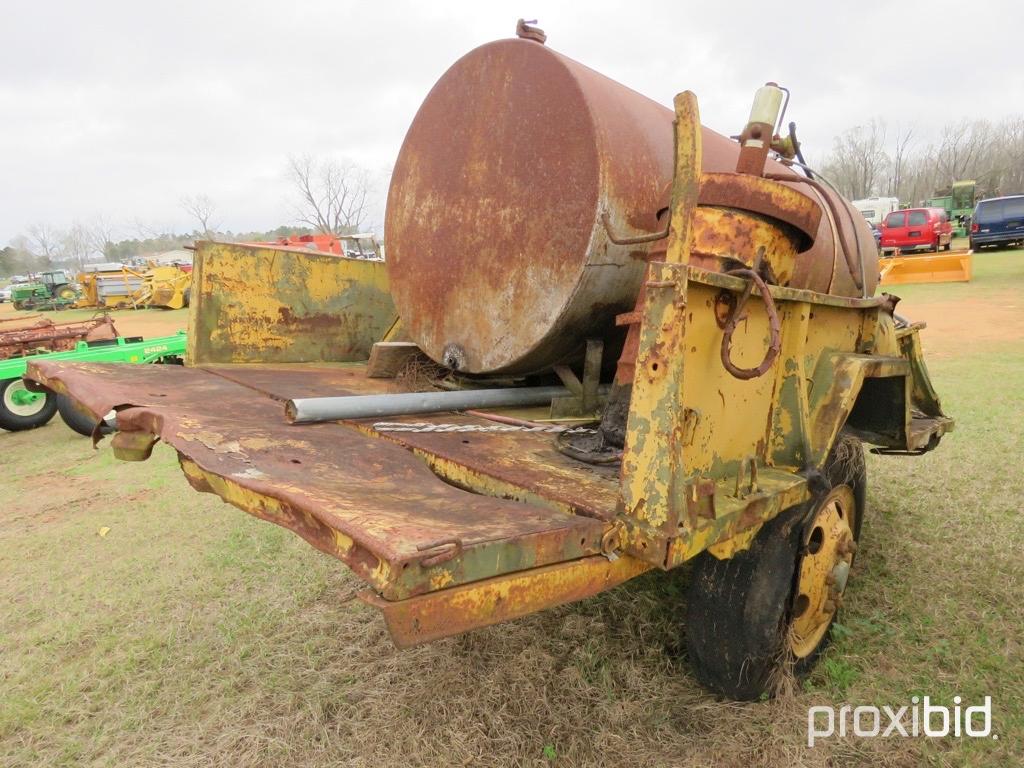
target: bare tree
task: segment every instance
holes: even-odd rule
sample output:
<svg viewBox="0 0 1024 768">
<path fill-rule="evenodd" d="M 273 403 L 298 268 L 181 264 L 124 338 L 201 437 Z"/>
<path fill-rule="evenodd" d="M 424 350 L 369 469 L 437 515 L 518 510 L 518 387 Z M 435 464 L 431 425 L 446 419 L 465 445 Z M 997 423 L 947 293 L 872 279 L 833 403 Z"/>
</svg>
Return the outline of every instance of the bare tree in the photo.
<svg viewBox="0 0 1024 768">
<path fill-rule="evenodd" d="M 884 150 L 886 130 L 883 122 L 873 119 L 868 125 L 854 127 L 835 139 L 832 153 L 824 168 L 826 175 L 833 180 L 845 195 L 853 199 L 862 198 L 876 194 L 880 185 L 884 180 L 883 174 L 889 162 Z"/>
<path fill-rule="evenodd" d="M 111 247 L 115 241 L 115 226 L 104 216 L 101 215 L 96 217 L 88 229 L 91 238 L 94 251 L 104 255 L 105 256 L 109 247 Z"/>
<path fill-rule="evenodd" d="M 981 155 L 988 149 L 991 142 L 991 131 L 987 122 L 962 120 L 958 123 L 950 123 L 944 126 L 937 158 L 943 175 L 952 182 L 973 175 Z"/>
<path fill-rule="evenodd" d="M 341 235 L 358 232 L 365 223 L 368 197 L 372 186 L 369 173 L 361 167 L 349 160 L 317 160 L 308 155 L 289 157 L 289 176 L 295 185 L 300 201 L 297 212 L 298 220 L 325 234 Z"/>
<path fill-rule="evenodd" d="M 51 266 L 64 257 L 62 246 L 63 235 L 46 223 L 36 223 L 28 228 L 28 236 L 32 250 L 42 261 L 45 266 Z"/>
<path fill-rule="evenodd" d="M 199 225 L 198 231 L 207 239 L 211 239 L 215 233 L 219 224 L 213 221 L 216 211 L 216 207 L 212 200 L 204 193 L 193 197 L 186 197 L 181 200 L 181 206 L 188 214 L 194 218 Z"/>
<path fill-rule="evenodd" d="M 916 129 L 896 130 L 891 155 L 884 152 L 885 126 L 879 119 L 866 126 L 855 128 L 836 138 L 832 151 L 822 164 L 823 173 L 834 180 L 844 194 L 852 198 L 887 192 L 906 203 L 922 206 L 928 198 L 951 193 L 953 183 L 962 180 L 976 180 L 979 197 L 1024 193 L 1024 116 L 1014 114 L 994 124 L 984 120 L 960 120 L 944 125 L 938 140 L 923 147 L 915 146 Z"/>
<path fill-rule="evenodd" d="M 170 226 L 163 226 L 146 221 L 138 217 L 132 219 L 131 227 L 137 238 L 141 240 L 158 238 L 165 232 L 174 232 L 174 228 Z"/>
<path fill-rule="evenodd" d="M 999 134 L 999 143 L 1003 148 L 1003 160 L 1000 164 L 999 186 L 1009 192 L 1015 192 L 1024 193 L 1024 116 L 1018 116 L 1008 119 L 1000 125 Z"/>
<path fill-rule="evenodd" d="M 891 163 L 891 173 L 888 188 L 888 195 L 892 197 L 898 197 L 904 182 L 904 173 L 908 154 L 913 138 L 914 130 L 912 126 L 903 131 L 897 126 L 895 134 L 894 148 Z"/>
<path fill-rule="evenodd" d="M 62 248 L 65 258 L 69 260 L 80 270 L 97 253 L 102 253 L 102 249 L 98 249 L 96 245 L 97 240 L 95 230 L 76 221 L 63 235 L 61 239 Z"/>
</svg>

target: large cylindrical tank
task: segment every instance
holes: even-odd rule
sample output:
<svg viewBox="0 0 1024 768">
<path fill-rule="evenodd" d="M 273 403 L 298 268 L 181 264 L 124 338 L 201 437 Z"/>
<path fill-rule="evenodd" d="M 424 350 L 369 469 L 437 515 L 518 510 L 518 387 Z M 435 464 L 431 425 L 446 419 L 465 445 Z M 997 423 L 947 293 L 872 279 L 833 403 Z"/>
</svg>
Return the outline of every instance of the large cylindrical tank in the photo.
<svg viewBox="0 0 1024 768">
<path fill-rule="evenodd" d="M 586 338 L 603 336 L 613 324 L 615 313 L 632 310 L 644 269 L 643 246 L 617 246 L 611 243 L 599 218 L 604 211 L 623 234 L 658 231 L 657 212 L 665 207 L 674 164 L 671 110 L 532 40 L 510 39 L 483 45 L 457 61 L 431 89 L 410 127 L 394 168 L 387 204 L 385 233 L 393 297 L 408 334 L 428 356 L 462 372 L 518 374 L 540 371 L 577 352 Z M 812 247 L 801 255 L 789 285 L 824 292 L 859 295 L 842 254 L 837 252 L 827 214 Z M 733 172 L 740 147 L 728 137 L 703 129 L 703 171 Z M 855 229 L 860 224 L 872 292 L 875 272 L 873 240 L 863 221 L 839 224 Z M 792 173 L 771 160 L 771 172 Z M 803 192 L 817 199 L 817 192 L 804 186 Z"/>
</svg>

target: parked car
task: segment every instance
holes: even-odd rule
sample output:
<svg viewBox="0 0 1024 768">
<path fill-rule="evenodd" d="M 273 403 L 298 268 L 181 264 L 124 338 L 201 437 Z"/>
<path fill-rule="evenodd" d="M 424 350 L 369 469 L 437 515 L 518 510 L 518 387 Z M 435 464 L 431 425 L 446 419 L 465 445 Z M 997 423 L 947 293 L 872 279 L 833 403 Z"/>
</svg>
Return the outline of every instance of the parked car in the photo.
<svg viewBox="0 0 1024 768">
<path fill-rule="evenodd" d="M 10 301 L 11 293 L 10 288 L 0 288 L 0 303 Z"/>
<path fill-rule="evenodd" d="M 912 208 L 889 213 L 884 220 L 881 233 L 880 246 L 883 251 L 898 249 L 902 251 L 922 249 L 937 251 L 941 249 L 950 250 L 952 238 L 952 226 L 943 208 Z"/>
<path fill-rule="evenodd" d="M 874 238 L 876 249 L 880 249 L 881 229 L 879 225 L 873 222 L 869 222 L 869 225 L 872 231 L 872 234 Z"/>
<path fill-rule="evenodd" d="M 983 200 L 977 203 L 973 213 L 969 239 L 971 248 L 976 249 L 985 246 L 1003 246 L 1015 243 L 1024 243 L 1024 194 Z"/>
</svg>

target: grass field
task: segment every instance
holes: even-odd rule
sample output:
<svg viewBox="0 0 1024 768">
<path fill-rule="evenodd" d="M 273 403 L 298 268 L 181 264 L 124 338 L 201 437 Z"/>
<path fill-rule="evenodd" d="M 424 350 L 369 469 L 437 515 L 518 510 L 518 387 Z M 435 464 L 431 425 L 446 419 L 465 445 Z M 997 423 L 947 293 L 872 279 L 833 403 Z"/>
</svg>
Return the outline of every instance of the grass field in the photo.
<svg viewBox="0 0 1024 768">
<path fill-rule="evenodd" d="M 924 337 L 933 377 L 957 428 L 935 452 L 921 458 L 869 457 L 870 493 L 862 544 L 838 637 L 802 692 L 756 705 L 718 701 L 696 685 L 684 659 L 681 595 L 688 573 L 652 574 L 591 600 L 407 652 L 393 649 L 378 615 L 352 598 L 359 583 L 341 566 L 288 533 L 188 489 L 171 450 L 159 446 L 148 464 L 117 463 L 105 446 L 96 452 L 57 421 L 33 433 L 0 433 L 0 765 L 623 766 L 1007 766 L 1024 764 L 1024 610 L 1019 590 L 1024 581 L 1024 478 L 1024 251 L 977 255 L 973 283 L 902 287 L 899 313 L 931 324 Z M 970 704 L 992 696 L 995 739 L 829 739 L 806 748 L 806 712 L 813 704 L 902 705 L 925 693 L 944 704 L 957 694 Z"/>
</svg>

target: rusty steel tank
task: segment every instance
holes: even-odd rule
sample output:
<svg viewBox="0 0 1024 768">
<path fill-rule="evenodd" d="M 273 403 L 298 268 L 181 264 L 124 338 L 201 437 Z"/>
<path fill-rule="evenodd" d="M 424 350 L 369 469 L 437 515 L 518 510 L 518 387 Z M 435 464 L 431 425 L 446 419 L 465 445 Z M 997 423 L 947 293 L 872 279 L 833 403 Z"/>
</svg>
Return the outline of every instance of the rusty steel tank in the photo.
<svg viewBox="0 0 1024 768">
<path fill-rule="evenodd" d="M 636 236 L 662 229 L 673 171 L 673 113 L 665 107 L 532 39 L 507 39 L 483 45 L 458 60 L 432 88 L 412 122 L 395 165 L 387 201 L 385 232 L 393 297 L 410 338 L 431 358 L 463 373 L 515 375 L 541 371 L 572 358 L 589 338 L 603 338 L 613 331 L 616 313 L 633 310 L 650 245 L 614 245 L 601 218 L 605 213 L 616 235 Z M 837 194 L 794 183 L 821 205 L 823 193 L 833 198 L 832 214 L 824 209 L 816 235 L 798 244 L 799 256 L 778 280 L 780 284 L 840 295 L 871 295 L 877 282 L 877 257 L 872 236 L 862 216 Z M 703 128 L 703 172 L 735 172 L 740 145 L 725 136 Z M 795 176 L 795 172 L 770 158 L 765 172 Z M 867 279 L 860 280 L 848 264 L 862 258 Z"/>
</svg>

